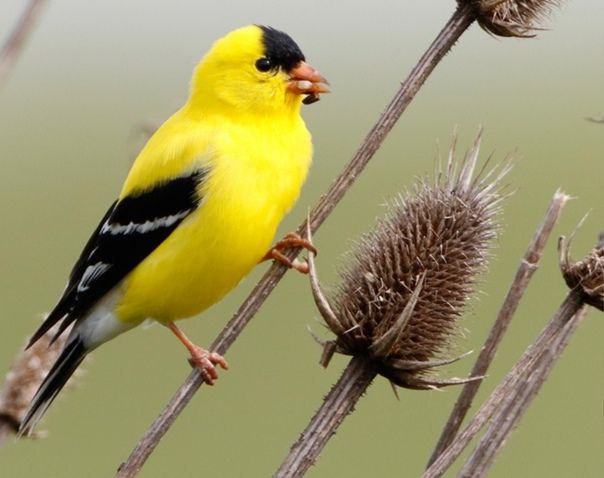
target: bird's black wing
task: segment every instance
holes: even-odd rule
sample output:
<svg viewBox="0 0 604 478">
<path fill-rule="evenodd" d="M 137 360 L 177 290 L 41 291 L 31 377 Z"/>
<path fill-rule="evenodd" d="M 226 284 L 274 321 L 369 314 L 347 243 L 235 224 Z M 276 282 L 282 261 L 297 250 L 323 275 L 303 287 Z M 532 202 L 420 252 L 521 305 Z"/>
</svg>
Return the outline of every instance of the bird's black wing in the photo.
<svg viewBox="0 0 604 478">
<path fill-rule="evenodd" d="M 207 169 L 199 169 L 188 175 L 175 178 L 140 193 L 122 198 L 111 206 L 89 240 L 70 274 L 68 284 L 60 300 L 30 340 L 29 347 L 58 322 L 62 322 L 53 340 L 57 338 L 69 325 L 83 315 L 101 298 L 115 286 L 169 236 L 185 218 L 198 207 L 201 199 L 198 193 L 200 184 L 207 175 Z"/>
</svg>

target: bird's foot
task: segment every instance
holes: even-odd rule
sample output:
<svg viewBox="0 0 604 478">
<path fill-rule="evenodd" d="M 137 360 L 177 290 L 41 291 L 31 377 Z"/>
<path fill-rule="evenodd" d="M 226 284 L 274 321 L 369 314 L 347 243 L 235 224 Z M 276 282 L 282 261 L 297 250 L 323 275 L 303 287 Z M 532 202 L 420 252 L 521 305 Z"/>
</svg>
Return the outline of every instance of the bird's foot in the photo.
<svg viewBox="0 0 604 478">
<path fill-rule="evenodd" d="M 168 322 L 166 325 L 187 349 L 191 356 L 188 360 L 192 367 L 198 368 L 205 382 L 209 385 L 213 385 L 215 380 L 219 377 L 215 365 L 220 366 L 223 370 L 228 370 L 228 364 L 224 358 L 218 353 L 208 351 L 190 341 L 182 331 L 178 328 L 174 322 Z"/>
<path fill-rule="evenodd" d="M 193 349 L 190 350 L 191 356 L 188 360 L 191 366 L 198 368 L 205 382 L 209 385 L 213 385 L 218 378 L 218 372 L 215 366 L 217 365 L 226 371 L 228 368 L 228 364 L 224 357 L 217 353 L 208 351 L 200 347 L 195 345 Z"/>
<path fill-rule="evenodd" d="M 271 260 L 275 260 L 285 265 L 302 273 L 307 274 L 309 271 L 309 267 L 307 263 L 296 259 L 290 260 L 282 251 L 285 249 L 294 247 L 307 249 L 314 254 L 317 255 L 317 250 L 309 240 L 302 238 L 298 233 L 289 233 L 282 239 L 275 244 L 262 259 L 261 261 Z"/>
</svg>

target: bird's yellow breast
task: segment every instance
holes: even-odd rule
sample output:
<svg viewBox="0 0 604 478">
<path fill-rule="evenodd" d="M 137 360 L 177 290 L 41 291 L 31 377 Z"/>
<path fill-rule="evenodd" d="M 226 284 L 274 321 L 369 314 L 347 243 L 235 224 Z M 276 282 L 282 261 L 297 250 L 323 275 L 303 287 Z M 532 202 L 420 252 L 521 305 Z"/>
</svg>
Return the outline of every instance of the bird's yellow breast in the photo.
<svg viewBox="0 0 604 478">
<path fill-rule="evenodd" d="M 118 317 L 125 321 L 141 321 L 149 317 L 165 322 L 195 315 L 220 299 L 240 281 L 268 251 L 280 221 L 296 200 L 307 173 L 312 153 L 310 136 L 301 118 L 297 115 L 285 118 L 256 118 L 252 121 L 234 121 L 223 118 L 205 119 L 202 124 L 180 118 L 178 114 L 156 134 L 154 150 L 160 149 L 165 152 L 161 158 L 145 157 L 145 149 L 133 167 L 146 168 L 165 168 L 167 177 L 180 170 L 202 167 L 209 169 L 208 177 L 200 186 L 201 205 L 176 230 L 129 275 L 122 285 L 123 297 L 116 310 Z M 126 182 L 125 191 L 145 183 L 145 174 L 137 174 L 137 184 Z M 179 127 L 187 131 L 178 135 Z M 152 174 L 157 179 L 157 170 Z"/>
</svg>

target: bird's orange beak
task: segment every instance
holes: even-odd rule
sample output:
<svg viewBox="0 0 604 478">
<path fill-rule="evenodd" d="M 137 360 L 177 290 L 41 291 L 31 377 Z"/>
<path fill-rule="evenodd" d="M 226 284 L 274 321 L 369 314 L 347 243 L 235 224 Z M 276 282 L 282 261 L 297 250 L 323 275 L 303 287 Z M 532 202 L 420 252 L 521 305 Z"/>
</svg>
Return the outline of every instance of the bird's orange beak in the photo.
<svg viewBox="0 0 604 478">
<path fill-rule="evenodd" d="M 328 82 L 315 68 L 302 61 L 290 71 L 290 78 L 288 88 L 293 94 L 306 95 L 302 103 L 309 104 L 319 101 L 319 93 L 329 93 Z"/>
</svg>

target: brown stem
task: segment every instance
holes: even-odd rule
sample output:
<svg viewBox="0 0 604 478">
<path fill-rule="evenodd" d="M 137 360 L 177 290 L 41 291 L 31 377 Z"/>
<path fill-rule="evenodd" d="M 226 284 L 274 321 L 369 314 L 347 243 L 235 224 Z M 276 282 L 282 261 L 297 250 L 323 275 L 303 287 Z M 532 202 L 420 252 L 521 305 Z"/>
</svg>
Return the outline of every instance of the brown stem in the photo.
<svg viewBox="0 0 604 478">
<path fill-rule="evenodd" d="M 431 478 L 440 477 L 460 455 L 472 439 L 482 428 L 504 400 L 516 387 L 517 382 L 521 379 L 551 344 L 552 340 L 556 337 L 573 316 L 584 306 L 582 290 L 573 289 L 567 296 L 556 313 L 537 338 L 526 350 L 522 356 L 502 381 L 495 389 L 474 416 L 468 425 L 440 455 L 424 473 L 421 478 Z"/>
<path fill-rule="evenodd" d="M 357 356 L 352 358 L 338 381 L 332 388 L 304 431 L 300 436 L 274 475 L 274 478 L 293 478 L 303 476 L 314 463 L 326 444 L 344 419 L 354 408 L 356 404 L 377 375 L 377 369 L 375 363 L 367 357 Z"/>
<path fill-rule="evenodd" d="M 333 210 L 381 145 L 386 136 L 439 62 L 476 18 L 475 10 L 472 5 L 463 5 L 458 8 L 407 78 L 366 137 L 355 155 L 331 186 L 327 193 L 320 198 L 311 213 L 311 229 L 314 233 Z M 116 476 L 121 478 L 135 476 L 168 430 L 203 382 L 199 373 L 193 370 L 133 450 L 127 460 L 120 467 Z M 209 349 L 224 355 L 227 350 L 254 315 L 287 271 L 286 267 L 280 264 L 273 264 L 256 286 Z M 301 249 L 292 249 L 286 255 L 292 260 Z M 306 232 L 306 221 L 298 229 L 298 233 L 303 236 Z"/>
<path fill-rule="evenodd" d="M 576 330 L 587 312 L 588 306 L 584 305 L 564 326 L 552 343 L 535 364 L 531 374 L 527 373 L 525 377 L 518 382 L 515 392 L 508 395 L 491 421 L 489 427 L 464 465 L 458 476 L 465 478 L 484 477 L 494 462 L 495 458 L 539 391 Z"/>
<path fill-rule="evenodd" d="M 313 209 L 310 215 L 313 234 L 329 215 L 382 144 L 386 136 L 390 131 L 411 102 L 428 77 L 437 65 L 465 31 L 477 19 L 472 5 L 463 5 L 458 8 L 416 65 L 366 137 L 353 158 Z M 306 228 L 304 224 L 298 228 L 299 234 L 305 234 Z"/>
<path fill-rule="evenodd" d="M 41 12 L 46 0 L 31 0 L 2 48 L 0 51 L 0 84 L 4 81 L 9 71 L 16 61 L 24 46 L 28 37 L 32 30 Z"/>
<path fill-rule="evenodd" d="M 491 422 L 488 429 L 463 467 L 460 476 L 467 477 L 484 477 L 494 462 L 495 458 L 506 442 L 509 435 L 520 420 L 537 394 L 576 330 L 589 309 L 585 304 L 580 310 L 564 327 L 560 333 L 541 356 L 532 369 L 531 373 L 526 375 L 524 379 L 518 382 L 516 390 L 505 398 Z M 604 234 L 600 233 L 598 248 L 604 247 Z M 568 272 L 569 264 L 565 264 L 562 268 L 563 276 Z M 568 249 L 564 253 L 568 261 Z M 584 288 L 580 280 L 578 287 Z M 589 303 L 588 295 L 583 298 Z"/>
<path fill-rule="evenodd" d="M 535 271 L 537 270 L 544 248 L 563 207 L 569 197 L 557 190 L 552 199 L 546 213 L 533 238 L 522 260 L 494 323 L 469 376 L 472 377 L 485 375 L 494 357 L 500 343 Z M 444 427 L 438 442 L 428 463 L 429 467 L 442 452 L 453 440 L 474 400 L 482 381 L 472 381 L 465 384 L 452 410 L 448 420 Z"/>
</svg>

